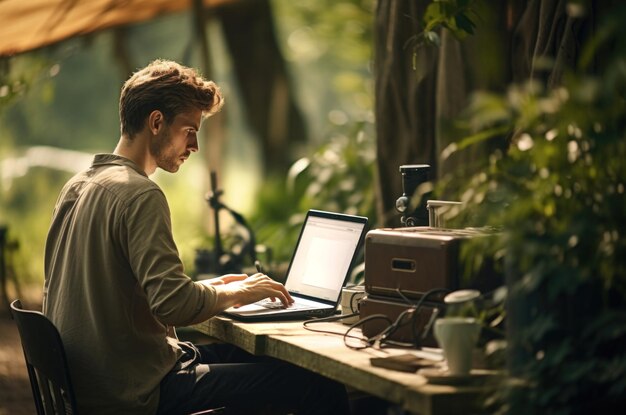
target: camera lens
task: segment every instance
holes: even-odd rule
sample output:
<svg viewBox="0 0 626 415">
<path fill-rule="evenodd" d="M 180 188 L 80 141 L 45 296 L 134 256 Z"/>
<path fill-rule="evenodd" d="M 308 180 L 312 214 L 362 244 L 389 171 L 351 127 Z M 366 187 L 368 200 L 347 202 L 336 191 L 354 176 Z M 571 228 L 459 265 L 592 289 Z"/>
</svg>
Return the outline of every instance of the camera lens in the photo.
<svg viewBox="0 0 626 415">
<path fill-rule="evenodd" d="M 396 201 L 396 210 L 401 213 L 403 213 L 407 210 L 409 203 L 409 198 L 405 196 L 400 196 Z"/>
</svg>

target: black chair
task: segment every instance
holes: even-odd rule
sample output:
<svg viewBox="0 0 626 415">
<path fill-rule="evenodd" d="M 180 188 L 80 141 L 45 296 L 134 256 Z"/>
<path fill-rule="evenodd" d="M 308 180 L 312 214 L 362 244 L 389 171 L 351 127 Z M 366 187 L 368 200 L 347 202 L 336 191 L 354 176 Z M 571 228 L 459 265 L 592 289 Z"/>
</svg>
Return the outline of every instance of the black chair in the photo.
<svg viewBox="0 0 626 415">
<path fill-rule="evenodd" d="M 16 300 L 11 303 L 11 312 L 19 331 L 36 408 L 38 414 L 56 414 L 77 413 L 77 407 L 64 348 L 61 338 L 58 331 L 51 321 L 40 312 L 23 309 L 20 300 Z"/>
<path fill-rule="evenodd" d="M 12 315 L 17 325 L 21 340 L 37 413 L 39 415 L 64 414 L 78 414 L 76 400 L 63 344 L 59 332 L 51 321 L 40 312 L 23 309 L 20 300 L 14 300 L 10 306 Z M 226 414 L 226 408 L 217 408 L 196 412 L 190 415 L 221 414 Z"/>
</svg>

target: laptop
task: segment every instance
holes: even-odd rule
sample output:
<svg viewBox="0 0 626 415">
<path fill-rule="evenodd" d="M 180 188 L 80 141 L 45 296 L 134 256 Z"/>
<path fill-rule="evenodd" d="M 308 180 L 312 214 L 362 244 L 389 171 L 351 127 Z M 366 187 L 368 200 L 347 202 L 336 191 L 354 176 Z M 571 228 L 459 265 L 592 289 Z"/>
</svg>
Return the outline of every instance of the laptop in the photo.
<svg viewBox="0 0 626 415">
<path fill-rule="evenodd" d="M 364 217 L 316 210 L 308 210 L 286 276 L 285 285 L 295 302 L 286 308 L 278 299 L 274 302 L 268 299 L 236 308 L 232 307 L 224 311 L 223 315 L 244 321 L 262 321 L 303 319 L 332 315 L 337 307 L 343 286 L 347 281 L 351 267 L 366 230 L 368 219 Z"/>
</svg>

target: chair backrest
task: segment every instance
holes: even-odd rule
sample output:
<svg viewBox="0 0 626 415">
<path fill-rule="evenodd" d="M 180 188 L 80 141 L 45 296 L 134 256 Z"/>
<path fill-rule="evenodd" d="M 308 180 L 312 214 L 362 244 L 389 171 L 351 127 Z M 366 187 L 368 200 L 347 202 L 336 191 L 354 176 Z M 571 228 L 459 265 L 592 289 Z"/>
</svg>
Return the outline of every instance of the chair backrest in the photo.
<svg viewBox="0 0 626 415">
<path fill-rule="evenodd" d="M 52 322 L 40 312 L 23 309 L 20 300 L 16 300 L 11 303 L 11 312 L 19 331 L 36 408 L 38 414 L 77 414 L 76 402 L 64 348 L 59 332 Z"/>
</svg>

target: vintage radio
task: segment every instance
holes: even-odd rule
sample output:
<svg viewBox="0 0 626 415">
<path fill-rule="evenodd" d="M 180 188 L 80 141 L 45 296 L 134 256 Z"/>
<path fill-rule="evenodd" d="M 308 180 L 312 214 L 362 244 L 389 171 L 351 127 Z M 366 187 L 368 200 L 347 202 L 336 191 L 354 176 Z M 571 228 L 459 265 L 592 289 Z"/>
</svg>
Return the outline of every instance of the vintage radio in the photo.
<svg viewBox="0 0 626 415">
<path fill-rule="evenodd" d="M 471 238 L 482 237 L 490 237 L 490 233 L 477 229 L 450 229 L 423 227 L 408 227 L 404 228 L 388 228 L 372 230 L 367 233 L 365 240 L 365 270 L 364 279 L 365 289 L 368 294 L 392 298 L 405 298 L 418 299 L 430 290 L 441 288 L 451 291 L 463 288 L 474 288 L 484 293 L 496 288 L 501 283 L 500 278 L 493 270 L 493 266 L 486 266 L 466 281 L 462 276 L 463 269 L 460 256 L 460 245 Z M 428 299 L 442 301 L 443 294 Z"/>
</svg>

